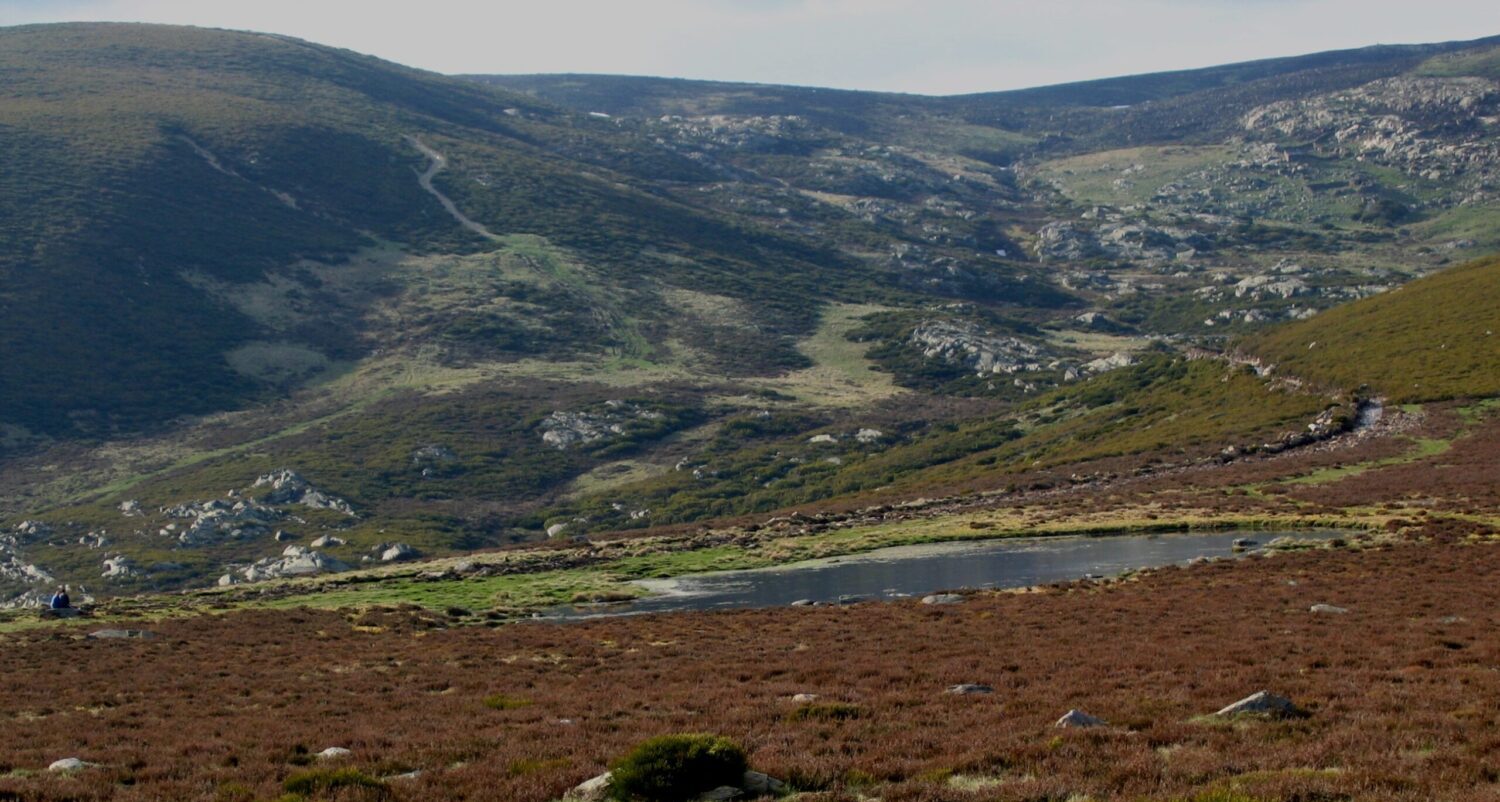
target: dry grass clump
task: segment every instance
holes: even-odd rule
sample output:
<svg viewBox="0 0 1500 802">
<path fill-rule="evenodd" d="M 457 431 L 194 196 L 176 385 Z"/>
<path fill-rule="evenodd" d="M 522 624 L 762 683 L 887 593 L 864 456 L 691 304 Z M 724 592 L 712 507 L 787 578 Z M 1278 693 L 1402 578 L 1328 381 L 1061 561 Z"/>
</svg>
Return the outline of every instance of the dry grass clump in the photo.
<svg viewBox="0 0 1500 802">
<path fill-rule="evenodd" d="M 1136 582 L 973 595 L 962 605 L 937 609 L 913 602 L 634 617 L 562 625 L 523 624 L 494 629 L 356 628 L 335 612 L 267 611 L 147 624 L 163 636 L 151 641 L 97 641 L 63 630 L 33 630 L 0 639 L 0 799 L 28 801 L 275 799 L 300 772 L 324 769 L 311 756 L 334 744 L 353 750 L 340 766 L 385 783 L 383 790 L 349 786 L 313 794 L 334 798 L 550 800 L 604 769 L 648 736 L 713 731 L 744 745 L 750 764 L 823 801 L 863 796 L 920 801 L 1091 799 L 1419 800 L 1500 798 L 1500 582 L 1500 549 L 1464 537 L 1431 542 L 1309 552 L 1153 572 Z M 1312 713 L 1300 721 L 1221 721 L 1206 715 L 1261 688 L 1289 698 Z M 1112 723 L 1103 729 L 1057 730 L 1051 723 L 1075 706 Z M 52 761 L 71 755 L 100 765 L 67 777 L 43 771 Z M 943 692 L 961 682 L 990 685 L 994 694 L 961 696 Z M 486 707 L 497 687 L 530 705 Z M 1344 616 L 1309 613 L 1315 603 L 1344 607 Z M 803 706 L 788 700 L 804 692 L 825 697 Z"/>
</svg>

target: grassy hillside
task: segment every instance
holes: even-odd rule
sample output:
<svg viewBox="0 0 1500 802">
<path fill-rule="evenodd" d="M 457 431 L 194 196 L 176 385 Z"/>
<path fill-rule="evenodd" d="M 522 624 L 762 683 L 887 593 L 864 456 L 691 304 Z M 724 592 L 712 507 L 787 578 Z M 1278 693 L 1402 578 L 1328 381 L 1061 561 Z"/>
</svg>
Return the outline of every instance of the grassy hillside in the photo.
<svg viewBox="0 0 1500 802">
<path fill-rule="evenodd" d="M 1491 257 L 1438 273 L 1378 296 L 1331 310 L 1307 321 L 1287 326 L 1244 340 L 1242 348 L 1277 364 L 1281 372 L 1351 389 L 1366 384 L 1398 403 L 1500 395 L 1500 258 Z"/>
<path fill-rule="evenodd" d="M 895 279 L 863 273 L 838 252 L 673 200 L 648 183 L 661 180 L 691 185 L 711 177 L 702 167 L 615 126 L 519 96 L 284 37 L 159 26 L 80 24 L 0 29 L 0 150 L 6 167 L 0 178 L 0 349 L 0 423 L 50 435 L 104 434 L 245 403 L 285 389 L 237 367 L 226 355 L 249 344 L 292 345 L 330 361 L 355 359 L 374 346 L 361 330 L 369 310 L 356 304 L 337 326 L 324 319 L 281 328 L 239 302 L 263 282 L 290 284 L 304 298 L 328 295 L 325 278 L 311 283 L 306 275 L 383 242 L 417 252 L 473 252 L 494 247 L 460 226 L 416 180 L 429 161 L 408 139 L 416 136 L 450 160 L 432 183 L 490 231 L 541 236 L 595 271 L 606 292 L 630 298 L 651 319 L 653 281 L 762 301 L 766 333 L 748 362 L 758 365 L 814 322 L 819 297 L 878 294 Z M 503 335 L 514 325 L 479 320 L 465 328 L 492 352 L 539 353 Z"/>
</svg>

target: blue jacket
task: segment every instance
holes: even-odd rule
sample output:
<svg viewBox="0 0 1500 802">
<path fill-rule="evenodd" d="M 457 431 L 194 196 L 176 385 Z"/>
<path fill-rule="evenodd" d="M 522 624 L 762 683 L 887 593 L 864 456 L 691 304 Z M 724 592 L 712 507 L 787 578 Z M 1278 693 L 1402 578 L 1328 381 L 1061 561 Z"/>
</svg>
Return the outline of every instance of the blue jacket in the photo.
<svg viewBox="0 0 1500 802">
<path fill-rule="evenodd" d="M 50 605 L 51 609 L 66 609 L 70 607 L 70 599 L 66 593 L 58 592 L 50 599 Z"/>
</svg>

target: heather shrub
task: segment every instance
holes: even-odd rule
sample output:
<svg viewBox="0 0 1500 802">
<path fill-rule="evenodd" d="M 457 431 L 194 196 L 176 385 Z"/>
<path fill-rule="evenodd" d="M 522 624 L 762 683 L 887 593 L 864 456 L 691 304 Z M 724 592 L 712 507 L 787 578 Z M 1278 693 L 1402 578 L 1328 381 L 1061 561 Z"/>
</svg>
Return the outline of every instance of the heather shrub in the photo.
<svg viewBox="0 0 1500 802">
<path fill-rule="evenodd" d="M 525 698 L 509 696 L 501 693 L 497 693 L 484 697 L 483 703 L 486 707 L 497 710 L 510 710 L 522 708 L 530 705 L 531 701 Z"/>
<path fill-rule="evenodd" d="M 739 784 L 748 765 L 744 749 L 728 739 L 706 734 L 679 734 L 660 736 L 646 741 L 611 766 L 610 797 L 621 802 L 684 802 L 716 787 Z"/>
<path fill-rule="evenodd" d="M 387 788 L 384 782 L 357 769 L 347 767 L 334 769 L 312 769 L 293 774 L 283 783 L 283 788 L 292 795 L 313 796 L 348 789 L 361 789 L 369 791 L 369 798 L 384 798 Z"/>
<path fill-rule="evenodd" d="M 866 712 L 864 708 L 855 704 L 835 702 L 811 703 L 805 704 L 789 712 L 784 718 L 789 722 L 793 722 L 814 720 L 823 721 L 836 721 L 860 718 Z"/>
</svg>

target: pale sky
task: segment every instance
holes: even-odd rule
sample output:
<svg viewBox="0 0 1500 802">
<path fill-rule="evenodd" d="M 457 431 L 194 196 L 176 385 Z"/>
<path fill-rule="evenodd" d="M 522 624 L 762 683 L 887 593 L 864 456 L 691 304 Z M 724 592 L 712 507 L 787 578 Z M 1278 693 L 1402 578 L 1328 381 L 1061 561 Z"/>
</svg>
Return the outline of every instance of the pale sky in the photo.
<svg viewBox="0 0 1500 802">
<path fill-rule="evenodd" d="M 579 72 L 666 76 L 943 94 L 998 90 L 1371 45 L 1470 39 L 1500 34 L 1500 3 L 1495 0 L 739 0 L 407 0 L 0 0 L 0 26 L 40 22 L 95 20 L 160 22 L 276 32 L 367 53 L 408 65 L 448 73 L 526 73 Z"/>
</svg>

